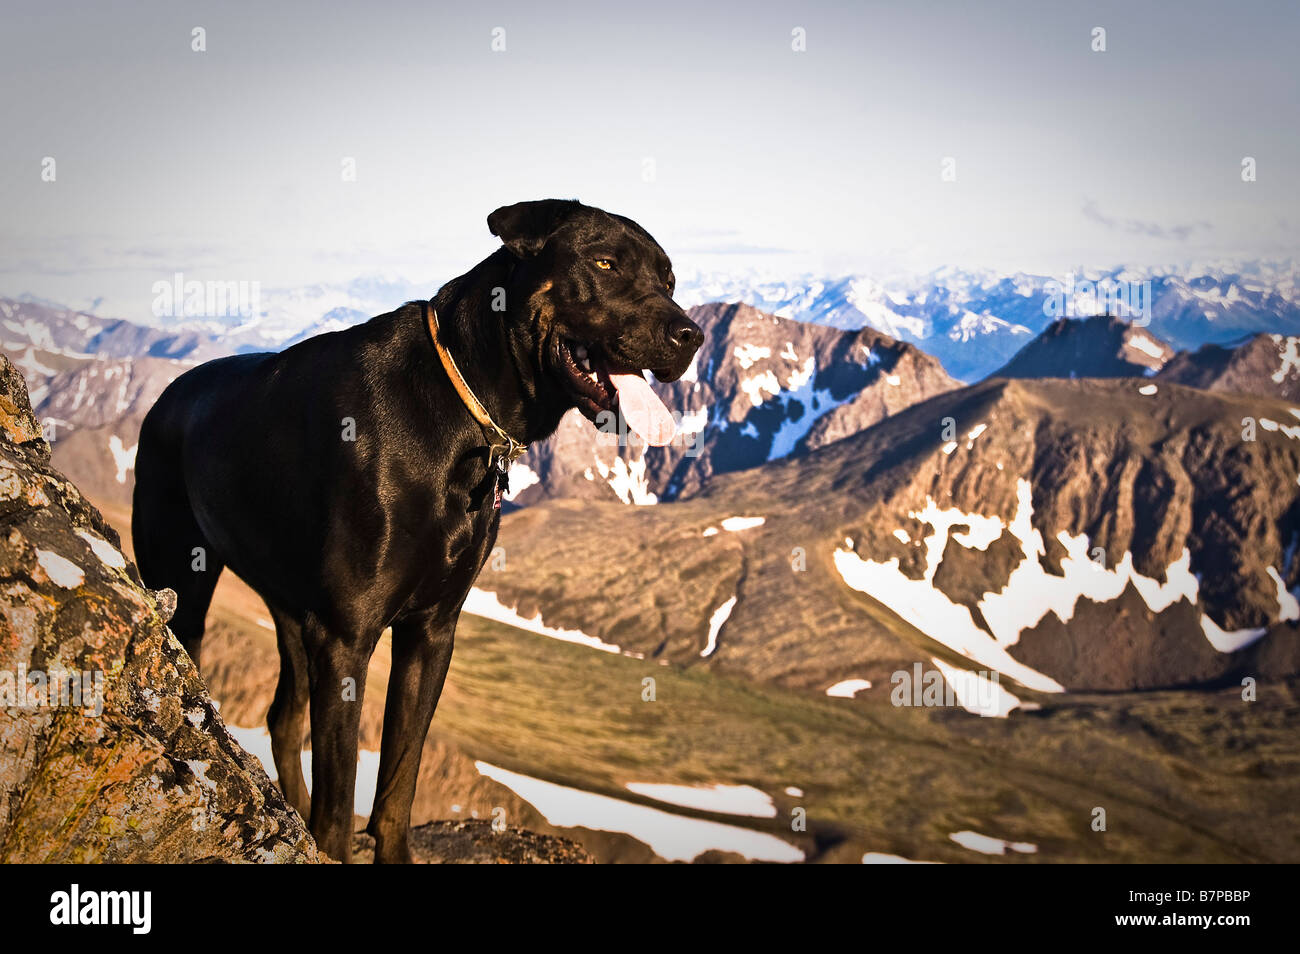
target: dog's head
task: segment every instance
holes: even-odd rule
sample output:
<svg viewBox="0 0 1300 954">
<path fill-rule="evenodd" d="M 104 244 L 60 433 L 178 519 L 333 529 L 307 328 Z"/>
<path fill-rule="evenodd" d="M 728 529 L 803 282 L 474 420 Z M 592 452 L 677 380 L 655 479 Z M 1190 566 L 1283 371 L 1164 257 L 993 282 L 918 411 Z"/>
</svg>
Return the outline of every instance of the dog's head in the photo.
<svg viewBox="0 0 1300 954">
<path fill-rule="evenodd" d="M 675 282 L 670 260 L 658 243 L 634 221 L 570 200 L 528 201 L 500 208 L 487 217 L 489 229 L 518 261 L 511 284 L 527 301 L 524 318 L 535 330 L 534 352 L 541 369 L 593 422 L 602 411 L 613 411 L 621 403 L 631 425 L 630 402 L 655 400 L 641 377 L 647 369 L 661 381 L 674 381 L 686 371 L 703 339 L 702 331 L 672 299 Z"/>
</svg>

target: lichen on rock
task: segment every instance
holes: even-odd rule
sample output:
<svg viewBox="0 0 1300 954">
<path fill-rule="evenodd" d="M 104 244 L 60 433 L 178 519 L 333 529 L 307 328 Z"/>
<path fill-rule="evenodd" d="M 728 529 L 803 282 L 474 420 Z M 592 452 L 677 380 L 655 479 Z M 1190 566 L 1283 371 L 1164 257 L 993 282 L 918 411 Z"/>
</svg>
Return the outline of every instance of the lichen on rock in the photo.
<svg viewBox="0 0 1300 954">
<path fill-rule="evenodd" d="M 165 625 L 174 607 L 174 594 L 149 592 L 121 553 L 118 535 L 70 481 L 49 466 L 49 449 L 31 409 L 22 376 L 0 355 L 0 862 L 314 862 L 321 860 L 302 818 L 288 806 L 257 760 L 242 750 L 229 734 L 193 663 Z"/>
</svg>

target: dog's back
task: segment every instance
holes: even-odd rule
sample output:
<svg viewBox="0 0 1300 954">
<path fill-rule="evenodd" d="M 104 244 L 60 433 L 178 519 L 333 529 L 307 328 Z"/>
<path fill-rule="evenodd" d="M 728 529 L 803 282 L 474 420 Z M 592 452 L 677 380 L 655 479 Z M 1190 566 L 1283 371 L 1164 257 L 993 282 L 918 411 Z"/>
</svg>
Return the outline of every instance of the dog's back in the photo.
<svg viewBox="0 0 1300 954">
<path fill-rule="evenodd" d="M 132 536 L 137 566 L 146 585 L 156 589 L 171 588 L 178 593 L 177 611 L 170 625 L 197 665 L 203 625 L 211 595 L 223 567 L 196 516 L 186 480 L 186 456 L 195 449 L 186 445 L 198 419 L 215 410 L 211 406 L 228 388 L 238 388 L 240 380 L 275 355 L 247 354 L 214 360 L 187 371 L 168 386 L 142 422 L 136 458 L 132 519 Z"/>
<path fill-rule="evenodd" d="M 337 541 L 355 534 L 386 535 L 389 522 L 400 521 L 412 532 L 420 520 L 433 520 L 447 501 L 443 450 L 449 450 L 436 415 L 411 397 L 420 384 L 404 365 L 403 355 L 423 332 L 417 308 L 405 308 L 346 330 L 313 337 L 282 352 L 239 355 L 207 362 L 178 377 L 162 394 L 143 422 L 137 452 L 132 531 L 138 567 L 147 586 L 174 588 L 179 600 L 171 628 L 198 663 L 205 615 L 221 570 L 229 567 L 263 597 L 271 610 L 326 613 L 327 589 L 347 588 L 352 571 L 363 572 L 366 565 L 347 562 L 327 569 L 321 562 L 325 552 L 343 552 Z"/>
</svg>

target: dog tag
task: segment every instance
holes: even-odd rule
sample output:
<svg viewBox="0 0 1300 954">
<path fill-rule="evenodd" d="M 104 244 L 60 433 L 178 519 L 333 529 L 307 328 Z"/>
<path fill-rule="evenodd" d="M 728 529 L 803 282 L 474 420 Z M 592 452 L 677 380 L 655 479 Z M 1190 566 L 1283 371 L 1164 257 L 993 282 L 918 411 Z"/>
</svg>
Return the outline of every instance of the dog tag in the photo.
<svg viewBox="0 0 1300 954">
<path fill-rule="evenodd" d="M 496 455 L 496 473 L 494 483 L 494 509 L 500 511 L 503 493 L 508 492 L 508 482 L 509 462 L 505 453 L 501 452 Z"/>
</svg>

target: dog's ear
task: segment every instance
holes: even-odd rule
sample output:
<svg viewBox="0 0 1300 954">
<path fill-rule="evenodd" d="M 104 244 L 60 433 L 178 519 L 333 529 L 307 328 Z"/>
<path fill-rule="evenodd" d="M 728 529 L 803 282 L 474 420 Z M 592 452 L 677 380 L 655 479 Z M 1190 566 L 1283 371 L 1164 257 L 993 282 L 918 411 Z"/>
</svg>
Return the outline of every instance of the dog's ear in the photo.
<svg viewBox="0 0 1300 954">
<path fill-rule="evenodd" d="M 517 257 L 529 257 L 537 254 L 548 239 L 564 221 L 583 206 L 575 200 L 544 199 L 517 203 L 497 209 L 488 216 L 487 223 L 492 234 L 501 238 L 505 246 Z"/>
</svg>

